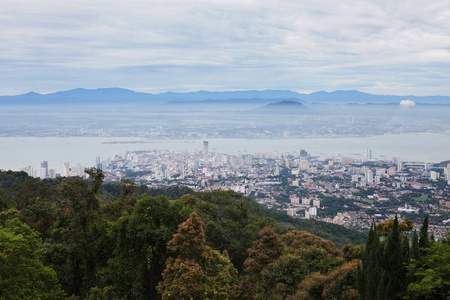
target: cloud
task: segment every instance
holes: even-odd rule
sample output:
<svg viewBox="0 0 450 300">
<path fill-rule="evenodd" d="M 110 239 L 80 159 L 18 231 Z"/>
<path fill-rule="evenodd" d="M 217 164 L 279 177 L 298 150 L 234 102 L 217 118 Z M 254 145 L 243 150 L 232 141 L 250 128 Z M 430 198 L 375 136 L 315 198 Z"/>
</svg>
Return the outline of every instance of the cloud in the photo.
<svg viewBox="0 0 450 300">
<path fill-rule="evenodd" d="M 281 1 L 219 0 L 115 1 L 42 1 L 4 0 L 0 14 L 0 28 L 3 32 L 0 47 L 0 60 L 2 64 L 0 75 L 0 94 L 33 91 L 45 92 L 68 88 L 120 86 L 152 91 L 210 89 L 218 90 L 275 88 L 301 90 L 359 89 L 368 92 L 402 94 L 450 94 L 449 80 L 450 50 L 450 9 L 446 0 L 429 3 L 421 1 Z"/>
<path fill-rule="evenodd" d="M 399 105 L 402 107 L 408 108 L 406 107 L 412 107 L 416 105 L 414 101 L 410 100 L 402 100 L 403 101 L 400 101 Z"/>
</svg>

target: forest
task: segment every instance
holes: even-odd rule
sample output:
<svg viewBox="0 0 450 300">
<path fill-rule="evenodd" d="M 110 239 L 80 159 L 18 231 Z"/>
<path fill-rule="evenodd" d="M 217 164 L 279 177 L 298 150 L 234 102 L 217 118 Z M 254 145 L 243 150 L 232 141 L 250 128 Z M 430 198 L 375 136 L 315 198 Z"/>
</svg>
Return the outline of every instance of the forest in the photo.
<svg viewBox="0 0 450 300">
<path fill-rule="evenodd" d="M 394 219 L 380 224 L 373 224 L 368 236 L 336 225 L 308 220 L 293 219 L 279 212 L 264 209 L 248 197 L 229 191 L 194 192 L 188 188 L 176 186 L 165 189 L 152 189 L 123 180 L 119 183 L 103 183 L 103 173 L 98 169 L 88 169 L 90 179 L 86 180 L 76 177 L 39 180 L 29 177 L 23 172 L 0 171 L 0 299 L 263 299 L 448 299 L 450 295 L 450 239 L 448 235 L 437 242 L 428 233 L 428 222 L 426 217 L 419 232 L 411 232 L 411 222 Z"/>
</svg>

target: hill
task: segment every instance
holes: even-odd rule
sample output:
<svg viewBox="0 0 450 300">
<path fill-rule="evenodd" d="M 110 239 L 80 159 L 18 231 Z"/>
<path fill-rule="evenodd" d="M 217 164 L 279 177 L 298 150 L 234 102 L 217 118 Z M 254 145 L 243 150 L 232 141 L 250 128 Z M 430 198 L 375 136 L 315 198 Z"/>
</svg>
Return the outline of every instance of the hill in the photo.
<svg viewBox="0 0 450 300">
<path fill-rule="evenodd" d="M 182 186 L 156 190 L 135 186 L 129 179 L 113 184 L 104 184 L 101 170 L 89 169 L 90 180 L 74 177 L 32 181 L 24 172 L 0 172 L 0 298 L 6 299 L 355 299 L 367 294 L 370 300 L 377 290 L 386 299 L 395 294 L 413 296 L 418 292 L 421 299 L 432 292 L 435 299 L 444 299 L 448 291 L 448 283 L 441 284 L 448 276 L 448 268 L 443 268 L 450 259 L 450 246 L 447 238 L 437 242 L 427 236 L 428 222 L 426 218 L 420 231 L 420 240 L 416 231 L 411 241 L 401 230 L 397 218 L 383 225 L 387 236 L 380 238 L 372 226 L 366 245 L 345 245 L 341 250 L 332 242 L 319 236 L 326 236 L 342 244 L 346 242 L 362 242 L 364 236 L 336 225 L 306 220 L 295 220 L 276 211 L 264 210 L 252 199 L 231 191 L 194 192 Z"/>
<path fill-rule="evenodd" d="M 40 94 L 33 92 L 20 95 L 4 96 L 0 96 L 0 104 L 15 105 L 62 104 L 93 104 L 136 103 L 165 103 L 172 102 L 189 104 L 190 102 L 209 101 L 212 103 L 217 100 L 222 100 L 231 101 L 228 103 L 239 103 L 244 101 L 267 103 L 265 100 L 274 100 L 283 101 L 286 99 L 293 101 L 300 101 L 300 99 L 310 103 L 341 104 L 350 103 L 363 104 L 398 103 L 403 100 L 411 100 L 420 104 L 450 104 L 450 96 L 419 96 L 409 95 L 405 96 L 385 95 L 378 95 L 366 93 L 354 90 L 347 91 L 339 90 L 331 92 L 320 91 L 308 94 L 303 94 L 287 90 L 257 90 L 216 92 L 208 91 L 200 91 L 183 93 L 171 92 L 156 94 L 137 92 L 128 89 L 118 88 L 108 88 L 88 89 L 78 88 L 76 89 L 45 94 Z"/>
<path fill-rule="evenodd" d="M 291 100 L 291 99 L 287 100 L 283 99 L 282 101 L 267 104 L 267 105 L 254 109 L 253 112 L 264 114 L 300 114 L 304 113 L 308 111 L 308 108 L 300 102 Z"/>
<path fill-rule="evenodd" d="M 268 99 L 295 98 L 299 96 L 297 92 L 278 90 L 271 90 L 257 91 L 253 90 L 245 91 L 215 92 L 203 91 L 184 93 L 177 93 L 171 92 L 156 94 L 136 92 L 127 89 L 117 88 L 110 88 L 88 89 L 79 88 L 75 89 L 46 94 L 30 93 L 13 96 L 0 96 L 0 104 L 28 105 L 47 104 L 90 104 L 123 103 L 164 103 L 177 101 L 185 103 L 209 100 L 224 100 L 235 99 L 239 100 L 254 99 Z"/>
</svg>

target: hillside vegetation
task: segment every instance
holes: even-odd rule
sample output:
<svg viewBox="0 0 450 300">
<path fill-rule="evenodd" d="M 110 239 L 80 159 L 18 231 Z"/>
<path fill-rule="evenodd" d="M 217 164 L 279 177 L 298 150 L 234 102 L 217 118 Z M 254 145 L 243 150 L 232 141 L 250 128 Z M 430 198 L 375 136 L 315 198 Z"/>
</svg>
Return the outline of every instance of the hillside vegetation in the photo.
<svg viewBox="0 0 450 300">
<path fill-rule="evenodd" d="M 338 226 L 311 221 L 294 220 L 278 213 L 263 210 L 251 199 L 230 191 L 220 191 L 196 193 L 184 187 L 154 190 L 136 186 L 127 179 L 118 184 L 104 184 L 102 171 L 90 169 L 90 181 L 75 177 L 40 181 L 28 177 L 22 172 L 0 172 L 0 299 L 357 299 L 359 291 L 365 293 L 363 285 L 356 286 L 357 278 L 362 283 L 371 273 L 368 262 L 372 257 L 373 237 L 369 239 L 368 247 L 347 245 L 340 249 L 331 241 L 321 238 L 326 237 L 335 241 L 360 243 L 361 235 Z M 425 267 L 417 256 L 411 271 Z M 423 245 L 420 256 L 424 261 L 428 253 Z M 362 256 L 362 265 L 357 264 Z M 389 226 L 394 227 L 396 223 L 391 222 Z"/>
</svg>

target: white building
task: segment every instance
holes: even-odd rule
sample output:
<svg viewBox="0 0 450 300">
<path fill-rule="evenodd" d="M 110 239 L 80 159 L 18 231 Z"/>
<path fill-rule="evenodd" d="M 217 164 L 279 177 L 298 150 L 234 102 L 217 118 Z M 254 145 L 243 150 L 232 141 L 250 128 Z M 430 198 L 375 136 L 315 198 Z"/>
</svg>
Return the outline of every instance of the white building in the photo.
<svg viewBox="0 0 450 300">
<path fill-rule="evenodd" d="M 287 214 L 290 216 L 295 216 L 296 214 L 296 208 L 292 208 L 291 207 L 287 208 Z"/>
<path fill-rule="evenodd" d="M 310 219 L 310 212 L 307 208 L 305 211 L 305 217 L 306 219 Z"/>
<path fill-rule="evenodd" d="M 439 176 L 440 174 L 439 173 L 434 171 L 430 171 L 430 176 L 431 180 L 436 181 L 438 180 L 440 176 Z"/>
<path fill-rule="evenodd" d="M 405 206 L 404 207 L 400 207 L 399 206 L 398 211 L 402 212 L 411 213 L 415 213 L 419 210 L 417 209 L 412 207 L 412 206 L 405 204 Z"/>
<path fill-rule="evenodd" d="M 318 199 L 314 199 L 313 202 L 313 206 L 316 207 L 320 207 L 321 201 Z"/>
</svg>

